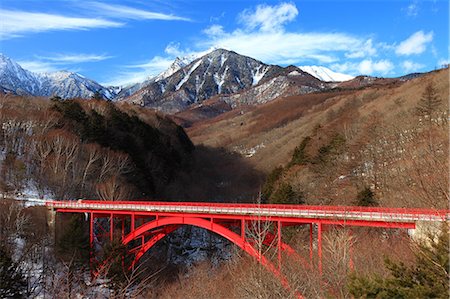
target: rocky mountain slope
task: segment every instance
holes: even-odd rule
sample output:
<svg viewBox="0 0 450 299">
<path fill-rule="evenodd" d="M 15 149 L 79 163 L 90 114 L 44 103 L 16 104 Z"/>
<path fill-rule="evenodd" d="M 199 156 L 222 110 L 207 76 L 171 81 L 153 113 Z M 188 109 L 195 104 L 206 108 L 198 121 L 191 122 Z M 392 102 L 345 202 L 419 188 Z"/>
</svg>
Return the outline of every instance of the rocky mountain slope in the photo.
<svg viewBox="0 0 450 299">
<path fill-rule="evenodd" d="M 217 95 L 224 96 L 222 100 L 234 106 L 238 104 L 264 102 L 274 99 L 284 92 L 292 82 L 301 81 L 303 88 L 299 87 L 300 91 L 307 92 L 319 90 L 324 87 L 319 80 L 295 67 L 284 68 L 274 65 L 268 65 L 249 57 L 243 56 L 231 51 L 218 49 L 197 59 L 173 72 L 170 76 L 159 76 L 156 80 L 152 80 L 148 85 L 125 99 L 126 101 L 143 106 L 154 108 L 170 113 L 175 113 L 186 109 L 196 103 L 200 103 Z M 243 90 L 253 90 L 242 96 Z M 227 95 L 238 95 L 234 98 Z M 302 80 L 293 79 L 296 77 Z"/>
<path fill-rule="evenodd" d="M 34 73 L 24 69 L 20 65 L 4 55 L 0 53 L 0 88 L 5 92 L 13 93 L 19 95 L 28 95 L 48 97 L 54 96 L 58 96 L 64 99 L 73 98 L 90 98 L 95 92 L 99 92 L 106 99 L 114 99 L 117 90 L 113 88 L 106 88 L 94 81 L 86 78 L 76 73 L 65 71 L 61 71 L 50 73 Z"/>
<path fill-rule="evenodd" d="M 190 56 L 176 59 L 168 69 L 156 76 L 127 87 L 105 87 L 94 81 L 72 72 L 64 71 L 49 73 L 34 73 L 24 69 L 20 65 L 4 55 L 0 53 L 0 92 L 7 93 L 48 97 L 53 96 L 58 96 L 64 99 L 73 98 L 89 98 L 98 91 L 105 99 L 130 102 L 144 107 L 153 108 L 171 114 L 193 108 L 197 105 L 201 105 L 205 100 L 214 99 L 221 102 L 220 106 L 227 105 L 232 108 L 242 105 L 253 105 L 268 102 L 278 97 L 313 92 L 335 86 L 321 81 L 342 81 L 352 77 L 332 72 L 326 68 L 316 66 L 299 68 L 294 66 L 284 68 L 276 65 L 268 65 L 252 58 L 222 49 L 217 49 L 201 57 Z"/>
</svg>

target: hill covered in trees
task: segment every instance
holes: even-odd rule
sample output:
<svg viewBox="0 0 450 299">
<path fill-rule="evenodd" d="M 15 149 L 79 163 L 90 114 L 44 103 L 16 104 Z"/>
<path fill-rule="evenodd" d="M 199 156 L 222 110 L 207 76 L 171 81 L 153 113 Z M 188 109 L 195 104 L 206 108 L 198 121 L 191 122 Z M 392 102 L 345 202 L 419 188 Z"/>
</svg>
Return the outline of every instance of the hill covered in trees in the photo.
<svg viewBox="0 0 450 299">
<path fill-rule="evenodd" d="M 226 152 L 204 148 L 195 149 L 189 138 L 183 129 L 161 114 L 129 104 L 116 104 L 100 100 L 47 100 L 4 95 L 0 100 L 0 146 L 2 150 L 2 160 L 0 176 L 0 186 L 2 194 L 37 193 L 41 198 L 72 199 L 84 198 L 109 200 L 126 199 L 137 199 L 217 200 L 229 191 L 217 187 L 224 173 L 215 169 L 211 164 L 219 161 L 233 165 L 240 161 L 228 163 L 232 158 Z M 199 183 L 206 185 L 214 180 L 208 192 L 196 192 Z M 243 163 L 241 173 L 252 172 Z"/>
</svg>

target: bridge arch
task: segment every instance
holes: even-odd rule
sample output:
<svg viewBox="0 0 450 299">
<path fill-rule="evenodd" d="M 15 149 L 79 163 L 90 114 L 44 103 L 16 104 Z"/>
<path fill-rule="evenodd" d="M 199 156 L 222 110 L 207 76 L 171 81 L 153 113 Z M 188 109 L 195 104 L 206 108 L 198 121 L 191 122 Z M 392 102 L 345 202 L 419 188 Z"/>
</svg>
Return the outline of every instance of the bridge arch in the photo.
<svg viewBox="0 0 450 299">
<path fill-rule="evenodd" d="M 249 242 L 245 238 L 245 236 L 241 236 L 222 225 L 206 219 L 193 217 L 164 217 L 151 221 L 140 226 L 124 237 L 122 243 L 126 245 L 146 232 L 159 228 L 170 227 L 166 232 L 159 232 L 148 241 L 144 245 L 136 255 L 133 265 L 137 262 L 142 255 L 156 244 L 160 240 L 169 233 L 173 231 L 177 228 L 184 225 L 189 225 L 199 227 L 220 235 L 234 244 L 254 258 L 268 270 L 278 277 L 285 288 L 289 289 L 289 285 L 286 278 L 276 266 L 263 255 Z M 298 298 L 302 298 L 302 296 L 298 294 Z"/>
</svg>

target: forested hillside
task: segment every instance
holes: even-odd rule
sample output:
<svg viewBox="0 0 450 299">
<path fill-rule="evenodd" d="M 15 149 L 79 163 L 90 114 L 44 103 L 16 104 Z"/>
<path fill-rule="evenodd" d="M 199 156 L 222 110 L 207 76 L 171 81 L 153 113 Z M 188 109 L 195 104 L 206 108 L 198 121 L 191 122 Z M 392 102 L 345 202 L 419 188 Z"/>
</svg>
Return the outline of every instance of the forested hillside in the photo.
<svg viewBox="0 0 450 299">
<path fill-rule="evenodd" d="M 0 100 L 1 146 L 2 152 L 0 182 L 1 191 L 6 197 L 21 194 L 37 196 L 48 199 L 75 199 L 82 198 L 112 200 L 122 199 L 167 200 L 221 201 L 244 199 L 245 195 L 256 194 L 260 184 L 260 175 L 238 156 L 223 150 L 204 147 L 195 148 L 183 129 L 162 114 L 130 104 L 116 104 L 101 100 L 49 100 L 3 95 Z"/>
<path fill-rule="evenodd" d="M 413 207 L 444 208 L 448 206 L 448 93 L 448 68 L 406 81 L 395 80 L 385 84 L 356 88 L 350 88 L 280 99 L 257 108 L 251 107 L 243 108 L 239 113 L 231 112 L 187 129 L 194 143 L 223 147 L 242 153 L 252 165 L 268 174 L 263 193 L 265 200 L 272 202 L 343 205 L 356 205 L 365 204 L 396 207 Z M 358 201 L 358 194 L 369 189 L 373 202 Z"/>
</svg>

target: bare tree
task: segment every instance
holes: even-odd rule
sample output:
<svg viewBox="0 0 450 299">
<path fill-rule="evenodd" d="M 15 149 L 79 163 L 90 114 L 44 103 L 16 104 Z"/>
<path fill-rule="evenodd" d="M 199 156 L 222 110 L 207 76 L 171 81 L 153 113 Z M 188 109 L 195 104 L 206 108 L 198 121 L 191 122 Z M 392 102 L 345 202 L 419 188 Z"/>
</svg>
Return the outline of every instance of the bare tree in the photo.
<svg viewBox="0 0 450 299">
<path fill-rule="evenodd" d="M 113 177 L 108 178 L 105 182 L 97 184 L 96 189 L 97 195 L 103 200 L 108 201 L 112 201 L 128 199 L 131 197 L 131 189 L 126 183 L 121 180 L 116 176 L 111 176 Z"/>
</svg>

